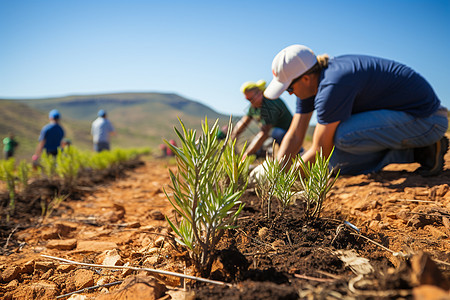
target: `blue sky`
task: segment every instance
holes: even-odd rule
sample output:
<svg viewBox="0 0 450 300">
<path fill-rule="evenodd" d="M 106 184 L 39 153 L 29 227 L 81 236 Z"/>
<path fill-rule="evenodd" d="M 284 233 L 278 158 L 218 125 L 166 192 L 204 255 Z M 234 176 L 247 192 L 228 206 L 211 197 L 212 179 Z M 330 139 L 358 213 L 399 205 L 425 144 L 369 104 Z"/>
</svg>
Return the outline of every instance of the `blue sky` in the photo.
<svg viewBox="0 0 450 300">
<path fill-rule="evenodd" d="M 217 111 L 228 114 L 243 114 L 249 104 L 238 90 L 244 81 L 271 80 L 271 61 L 281 49 L 292 44 L 305 44 L 317 54 L 327 53 L 331 56 L 346 54 L 369 54 L 393 59 L 408 65 L 423 75 L 432 85 L 444 105 L 450 108 L 450 1 L 415 0 L 340 1 L 266 0 L 256 1 L 202 1 L 102 0 L 52 1 L 0 0 L 0 98 L 28 98 L 116 92 L 171 92 L 208 105 Z M 295 111 L 295 98 L 286 93 L 282 96 L 291 111 Z"/>
</svg>

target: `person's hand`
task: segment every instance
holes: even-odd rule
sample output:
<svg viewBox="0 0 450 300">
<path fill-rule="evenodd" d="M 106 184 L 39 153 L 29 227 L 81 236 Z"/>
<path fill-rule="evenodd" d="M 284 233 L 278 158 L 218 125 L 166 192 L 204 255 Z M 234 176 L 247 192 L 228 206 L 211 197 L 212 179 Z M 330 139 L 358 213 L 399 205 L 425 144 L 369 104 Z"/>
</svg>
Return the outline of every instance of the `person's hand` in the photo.
<svg viewBox="0 0 450 300">
<path fill-rule="evenodd" d="M 251 171 L 249 176 L 251 181 L 259 181 L 266 176 L 266 171 L 263 165 L 264 163 L 257 166 Z"/>
<path fill-rule="evenodd" d="M 32 166 L 34 170 L 37 170 L 38 165 L 39 167 L 39 161 L 38 163 L 39 157 L 39 156 L 35 154 L 32 157 Z"/>
</svg>

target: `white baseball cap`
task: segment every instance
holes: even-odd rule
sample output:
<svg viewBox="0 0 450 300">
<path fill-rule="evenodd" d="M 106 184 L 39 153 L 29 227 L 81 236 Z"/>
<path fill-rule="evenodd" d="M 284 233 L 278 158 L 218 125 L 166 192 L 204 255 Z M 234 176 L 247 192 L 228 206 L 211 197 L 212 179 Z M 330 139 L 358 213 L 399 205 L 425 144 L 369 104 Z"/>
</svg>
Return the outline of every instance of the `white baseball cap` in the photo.
<svg viewBox="0 0 450 300">
<path fill-rule="evenodd" d="M 272 63 L 272 67 L 273 79 L 264 92 L 264 96 L 269 99 L 276 99 L 287 89 L 293 80 L 306 72 L 314 66 L 317 62 L 317 58 L 311 49 L 303 45 L 291 45 L 280 51 L 275 57 Z"/>
</svg>

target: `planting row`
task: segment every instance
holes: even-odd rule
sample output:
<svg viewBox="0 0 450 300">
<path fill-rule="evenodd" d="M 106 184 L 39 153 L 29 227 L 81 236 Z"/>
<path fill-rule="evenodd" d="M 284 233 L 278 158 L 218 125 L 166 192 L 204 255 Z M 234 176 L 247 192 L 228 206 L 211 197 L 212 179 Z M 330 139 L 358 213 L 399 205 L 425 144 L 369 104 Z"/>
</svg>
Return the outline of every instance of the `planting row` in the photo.
<svg viewBox="0 0 450 300">
<path fill-rule="evenodd" d="M 71 191 L 75 188 L 77 179 L 81 171 L 85 170 L 90 171 L 102 170 L 116 167 L 122 163 L 135 158 L 139 155 L 149 153 L 148 149 L 139 150 L 135 149 L 128 150 L 118 149 L 96 153 L 88 151 L 80 151 L 75 146 L 65 147 L 64 151 L 59 150 L 56 156 L 50 155 L 44 152 L 39 161 L 32 164 L 23 160 L 17 163 L 13 157 L 7 160 L 0 160 L 0 181 L 4 182 L 8 191 L 9 197 L 8 205 L 0 204 L 0 219 L 5 217 L 7 223 L 14 214 L 17 194 L 23 192 L 27 189 L 30 182 L 40 179 L 45 179 L 53 183 L 57 183 L 61 186 L 60 190 Z M 55 195 L 55 201 L 59 202 L 68 195 Z M 51 210 L 47 203 L 42 209 L 47 215 Z"/>
</svg>

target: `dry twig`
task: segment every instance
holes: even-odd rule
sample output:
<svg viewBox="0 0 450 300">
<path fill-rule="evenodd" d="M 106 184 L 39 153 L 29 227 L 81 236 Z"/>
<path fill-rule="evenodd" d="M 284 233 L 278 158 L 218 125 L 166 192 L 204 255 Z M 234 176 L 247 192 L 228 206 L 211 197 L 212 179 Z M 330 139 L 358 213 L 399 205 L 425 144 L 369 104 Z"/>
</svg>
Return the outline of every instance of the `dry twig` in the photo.
<svg viewBox="0 0 450 300">
<path fill-rule="evenodd" d="M 8 236 L 8 237 L 5 244 L 3 248 L 5 250 L 7 247 L 9 243 L 9 241 L 12 236 L 17 229 L 18 229 L 19 225 L 15 226 L 15 227 Z"/>
<path fill-rule="evenodd" d="M 318 278 L 305 275 L 299 274 L 294 274 L 294 278 L 295 277 L 302 279 L 310 280 L 320 282 L 334 282 L 338 279 L 321 278 Z"/>
<path fill-rule="evenodd" d="M 64 262 L 68 264 L 73 264 L 91 267 L 98 268 L 121 269 L 130 269 L 136 271 L 145 271 L 153 273 L 166 275 L 189 279 L 220 285 L 233 286 L 227 283 L 203 278 L 194 276 L 187 275 L 179 273 L 161 270 L 146 268 L 140 268 L 129 266 L 112 266 L 93 264 L 87 264 L 60 258 L 42 254 L 41 256 L 43 257 L 52 259 Z"/>
<path fill-rule="evenodd" d="M 59 299 L 67 297 L 72 295 L 75 294 L 84 292 L 101 287 L 108 287 L 122 283 L 122 281 L 118 281 L 114 282 L 101 285 L 97 285 L 95 286 L 89 287 L 79 290 L 75 291 L 62 295 L 56 297 L 56 299 Z"/>
</svg>

